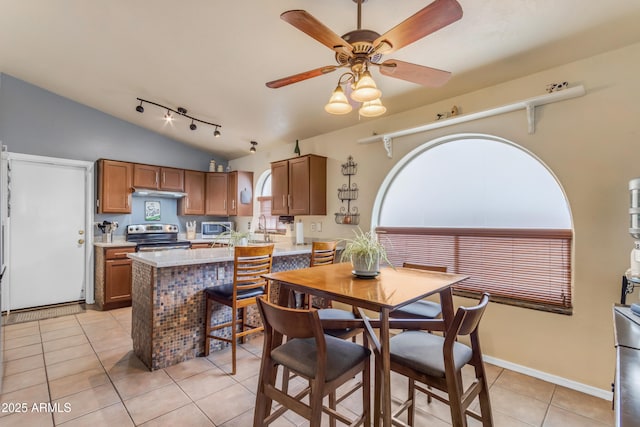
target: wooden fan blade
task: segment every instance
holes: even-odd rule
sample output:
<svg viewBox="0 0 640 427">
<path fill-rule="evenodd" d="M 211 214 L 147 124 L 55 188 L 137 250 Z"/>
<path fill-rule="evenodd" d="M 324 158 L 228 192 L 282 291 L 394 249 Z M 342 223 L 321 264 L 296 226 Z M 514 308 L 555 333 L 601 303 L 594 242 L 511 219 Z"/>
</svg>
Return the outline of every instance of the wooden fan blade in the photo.
<svg viewBox="0 0 640 427">
<path fill-rule="evenodd" d="M 435 0 L 430 4 L 393 28 L 382 35 L 373 42 L 373 46 L 382 54 L 387 54 L 397 50 L 438 30 L 460 19 L 463 13 L 460 4 L 455 0 Z"/>
<path fill-rule="evenodd" d="M 350 44 L 307 12 L 303 10 L 291 10 L 285 12 L 280 15 L 282 19 L 334 51 L 339 52 L 343 52 L 351 56 L 353 48 Z"/>
<path fill-rule="evenodd" d="M 291 84 L 306 80 L 315 77 L 323 75 L 335 71 L 338 67 L 336 66 L 325 66 L 316 69 L 293 75 L 276 80 L 266 83 L 266 86 L 270 88 L 279 88 Z"/>
<path fill-rule="evenodd" d="M 380 73 L 386 76 L 392 77 L 408 81 L 428 87 L 438 87 L 443 85 L 451 78 L 451 73 L 446 71 L 397 60 L 390 59 L 380 64 L 374 64 L 379 66 Z"/>
</svg>

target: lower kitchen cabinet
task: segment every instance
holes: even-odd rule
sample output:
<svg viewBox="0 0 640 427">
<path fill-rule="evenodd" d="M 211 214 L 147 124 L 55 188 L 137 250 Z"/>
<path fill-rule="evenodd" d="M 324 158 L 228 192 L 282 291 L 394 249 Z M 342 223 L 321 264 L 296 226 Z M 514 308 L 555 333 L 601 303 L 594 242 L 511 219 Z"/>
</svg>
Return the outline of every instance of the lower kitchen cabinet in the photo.
<svg viewBox="0 0 640 427">
<path fill-rule="evenodd" d="M 96 247 L 95 290 L 95 297 L 96 303 L 101 309 L 106 310 L 117 308 L 131 306 L 132 277 L 132 262 L 127 256 L 127 254 L 135 251 L 135 247 L 131 246 L 125 247 Z"/>
</svg>

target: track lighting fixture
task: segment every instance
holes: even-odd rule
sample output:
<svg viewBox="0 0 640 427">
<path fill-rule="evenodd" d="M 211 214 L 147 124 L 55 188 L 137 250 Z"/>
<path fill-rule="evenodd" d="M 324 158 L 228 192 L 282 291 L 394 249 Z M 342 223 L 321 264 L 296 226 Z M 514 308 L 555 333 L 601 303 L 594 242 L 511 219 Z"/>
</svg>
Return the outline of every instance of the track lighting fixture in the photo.
<svg viewBox="0 0 640 427">
<path fill-rule="evenodd" d="M 171 108 L 154 102 L 139 98 L 135 98 L 140 101 L 140 105 L 136 106 L 136 111 L 140 113 L 144 113 L 144 109 L 143 104 L 145 103 L 153 105 L 166 110 L 164 117 L 164 120 L 168 123 L 173 122 L 176 117 L 174 114 L 191 119 L 191 123 L 188 128 L 195 132 L 197 128 L 196 122 L 208 125 L 214 127 L 214 131 L 213 133 L 215 137 L 220 137 L 221 133 L 219 129 L 221 125 L 205 121 L 194 117 L 187 114 L 188 112 L 186 108 L 182 107 L 177 107 L 175 110 Z"/>
<path fill-rule="evenodd" d="M 252 145 L 249 151 L 251 154 L 255 154 L 256 152 L 256 146 L 259 144 L 255 141 L 250 141 L 251 145 Z"/>
<path fill-rule="evenodd" d="M 381 92 L 377 87 L 369 71 L 365 67 L 363 70 L 348 72 L 340 76 L 337 87 L 332 94 L 330 99 L 324 108 L 328 113 L 337 115 L 350 113 L 353 108 L 342 87 L 348 85 L 352 90 L 350 94 L 351 100 L 362 104 L 358 111 L 361 116 L 368 117 L 375 117 L 384 114 L 386 110 L 381 101 Z"/>
</svg>

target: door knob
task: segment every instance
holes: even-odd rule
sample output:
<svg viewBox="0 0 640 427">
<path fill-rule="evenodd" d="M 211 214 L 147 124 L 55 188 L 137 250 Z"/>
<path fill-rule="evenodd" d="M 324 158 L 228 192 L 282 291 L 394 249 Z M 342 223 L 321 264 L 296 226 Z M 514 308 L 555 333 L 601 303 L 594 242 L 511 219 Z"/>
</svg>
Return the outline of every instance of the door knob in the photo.
<svg viewBox="0 0 640 427">
<path fill-rule="evenodd" d="M 79 235 L 83 235 L 84 234 L 84 230 L 79 230 L 78 233 Z"/>
<path fill-rule="evenodd" d="M 84 244 L 85 240 L 83 239 L 78 239 L 78 244 Z"/>
</svg>

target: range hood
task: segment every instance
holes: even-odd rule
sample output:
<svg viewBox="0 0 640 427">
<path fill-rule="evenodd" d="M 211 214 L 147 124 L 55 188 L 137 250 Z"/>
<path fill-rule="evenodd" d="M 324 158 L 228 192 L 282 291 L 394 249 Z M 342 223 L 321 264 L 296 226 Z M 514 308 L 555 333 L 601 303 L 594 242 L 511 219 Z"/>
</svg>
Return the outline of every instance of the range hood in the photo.
<svg viewBox="0 0 640 427">
<path fill-rule="evenodd" d="M 173 191 L 166 191 L 153 189 L 135 188 L 134 187 L 132 195 L 136 197 L 152 197 L 167 198 L 178 199 L 187 196 L 187 194 L 183 192 Z"/>
</svg>

